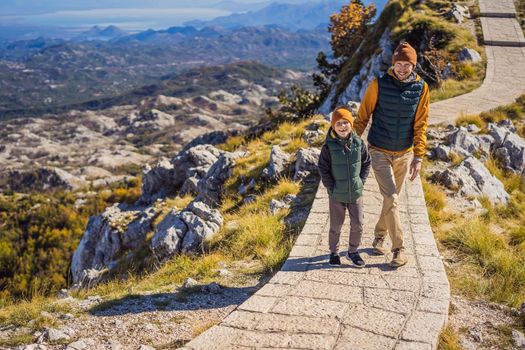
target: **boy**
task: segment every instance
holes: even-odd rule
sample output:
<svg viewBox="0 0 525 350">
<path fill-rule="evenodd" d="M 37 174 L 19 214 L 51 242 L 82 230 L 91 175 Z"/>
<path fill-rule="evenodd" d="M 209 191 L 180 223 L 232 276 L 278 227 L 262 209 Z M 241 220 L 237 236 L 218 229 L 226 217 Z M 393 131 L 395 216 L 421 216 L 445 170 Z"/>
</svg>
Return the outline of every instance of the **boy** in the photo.
<svg viewBox="0 0 525 350">
<path fill-rule="evenodd" d="M 363 208 L 362 191 L 370 169 L 371 160 L 366 146 L 353 129 L 354 116 L 351 111 L 343 107 L 338 107 L 332 114 L 331 127 L 328 131 L 325 142 L 321 150 L 318 165 L 322 181 L 329 194 L 329 211 L 330 219 L 329 242 L 330 255 L 329 265 L 342 265 L 338 253 L 341 229 L 344 222 L 346 209 L 348 209 L 350 217 L 350 232 L 348 252 L 346 256 L 355 266 L 360 268 L 364 267 L 365 263 L 358 253 L 357 249 L 360 243 L 363 229 Z"/>
</svg>

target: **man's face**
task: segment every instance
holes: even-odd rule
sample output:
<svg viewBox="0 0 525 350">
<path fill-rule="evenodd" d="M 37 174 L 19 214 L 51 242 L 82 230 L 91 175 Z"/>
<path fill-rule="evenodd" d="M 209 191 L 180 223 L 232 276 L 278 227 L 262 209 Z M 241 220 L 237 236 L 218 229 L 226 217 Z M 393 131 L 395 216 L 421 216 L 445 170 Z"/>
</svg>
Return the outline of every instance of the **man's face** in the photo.
<svg viewBox="0 0 525 350">
<path fill-rule="evenodd" d="M 349 121 L 348 121 L 344 119 L 340 119 L 335 123 L 334 128 L 336 133 L 339 137 L 344 139 L 348 137 L 352 130 L 352 126 Z"/>
<path fill-rule="evenodd" d="M 410 62 L 406 61 L 398 61 L 394 64 L 393 69 L 395 74 L 399 80 L 405 80 L 412 72 L 414 68 L 414 67 Z"/>
</svg>

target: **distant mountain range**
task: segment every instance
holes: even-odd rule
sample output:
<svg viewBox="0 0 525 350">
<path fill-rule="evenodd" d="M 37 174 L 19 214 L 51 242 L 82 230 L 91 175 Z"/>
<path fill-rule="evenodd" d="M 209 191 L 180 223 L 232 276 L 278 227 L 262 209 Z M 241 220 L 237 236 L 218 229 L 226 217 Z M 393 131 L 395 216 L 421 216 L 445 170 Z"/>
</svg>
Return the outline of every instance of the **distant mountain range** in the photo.
<svg viewBox="0 0 525 350">
<path fill-rule="evenodd" d="M 129 29 L 131 24 L 135 27 L 139 23 L 163 23 L 161 27 L 167 27 L 171 25 L 179 25 L 176 19 L 169 16 L 160 20 L 164 5 L 169 13 L 178 14 L 176 9 L 180 8 L 181 14 L 188 10 L 193 9 L 193 17 L 202 19 L 189 21 L 184 25 L 199 28 L 215 26 L 220 26 L 228 28 L 237 28 L 245 26 L 275 25 L 288 30 L 310 29 L 327 26 L 331 14 L 338 12 L 343 5 L 348 4 L 350 0 L 319 0 L 315 1 L 295 0 L 262 1 L 251 3 L 236 1 L 219 1 L 211 6 L 208 1 L 178 1 L 174 12 L 173 4 L 169 0 L 144 3 L 143 1 L 127 1 L 122 13 L 116 12 L 116 17 L 100 17 L 97 21 L 105 23 L 112 20 L 114 25 Z M 79 1 L 72 2 L 55 0 L 32 4 L 27 0 L 7 0 L 0 3 L 0 13 L 6 15 L 10 13 L 17 16 L 6 16 L 0 25 L 0 39 L 16 40 L 31 39 L 41 36 L 67 39 L 71 39 L 76 36 L 75 40 L 107 40 L 114 35 L 110 33 L 100 33 L 103 29 L 96 27 L 78 37 L 79 29 L 73 26 L 85 26 L 91 21 L 96 23 L 97 17 L 86 11 L 86 15 L 90 20 L 83 20 L 82 11 L 95 8 L 101 15 L 108 11 L 115 11 L 116 1 L 91 1 L 90 3 Z M 40 13 L 61 23 L 65 20 L 57 14 L 65 10 L 78 11 L 75 15 L 79 18 L 79 22 L 66 21 L 68 27 L 50 26 L 48 20 L 45 27 L 38 24 L 38 16 L 32 16 L 31 13 Z M 208 19 L 204 14 L 213 10 L 234 14 L 220 17 L 204 22 L 201 17 Z M 144 15 L 139 19 L 130 18 L 127 10 L 135 9 L 135 16 L 141 16 L 140 12 L 142 8 L 157 12 L 144 11 Z M 379 10 L 383 8 L 387 0 L 363 0 L 367 4 L 374 1 Z M 11 18 L 18 18 L 14 23 Z M 184 10 L 183 6 L 189 6 Z"/>
<path fill-rule="evenodd" d="M 94 26 L 90 29 L 74 37 L 72 40 L 77 41 L 87 41 L 96 40 L 107 41 L 129 35 L 129 33 L 121 29 L 114 25 L 110 25 L 105 28 L 102 28 L 98 26 Z"/>
<path fill-rule="evenodd" d="M 329 51 L 329 36 L 325 29 L 295 32 L 290 32 L 276 27 L 245 27 L 233 30 L 215 27 L 206 27 L 199 30 L 191 27 L 174 27 L 160 31 L 148 31 L 129 36 L 119 37 L 106 41 L 85 41 L 81 42 L 40 39 L 4 44 L 0 44 L 0 116 L 6 118 L 50 112 L 73 105 L 89 105 L 93 101 L 119 96 L 133 89 L 155 83 L 165 74 L 178 73 L 193 67 L 222 64 L 249 60 L 256 61 L 276 67 L 296 69 L 313 69 L 318 51 Z"/>
<path fill-rule="evenodd" d="M 189 26 L 199 27 L 210 26 L 221 26 L 227 28 L 233 28 L 245 26 L 278 25 L 289 30 L 310 29 L 329 24 L 330 15 L 339 11 L 342 6 L 348 4 L 350 0 L 325 0 L 296 4 L 277 2 L 273 2 L 267 6 L 258 10 L 245 13 L 235 13 L 231 15 L 219 17 L 209 21 L 205 21 L 195 20 L 184 23 Z M 364 4 L 374 3 L 380 12 L 388 0 L 376 0 L 378 1 L 365 0 Z"/>
</svg>

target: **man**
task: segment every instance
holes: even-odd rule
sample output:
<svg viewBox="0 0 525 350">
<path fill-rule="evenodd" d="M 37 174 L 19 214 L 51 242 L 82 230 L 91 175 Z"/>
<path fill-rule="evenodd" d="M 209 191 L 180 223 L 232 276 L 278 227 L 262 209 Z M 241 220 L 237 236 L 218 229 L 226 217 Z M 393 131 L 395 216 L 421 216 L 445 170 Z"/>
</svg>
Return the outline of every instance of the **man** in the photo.
<svg viewBox="0 0 525 350">
<path fill-rule="evenodd" d="M 408 260 L 404 251 L 402 226 L 400 221 L 398 209 L 398 197 L 409 169 L 409 180 L 414 180 L 420 172 L 422 159 L 425 153 L 429 106 L 429 87 L 414 71 L 417 61 L 417 54 L 413 47 L 406 42 L 401 42 L 394 51 L 392 59 L 392 66 L 385 75 L 372 81 L 366 91 L 361 104 L 355 124 L 355 129 L 359 136 L 364 132 L 372 115 L 372 121 L 368 136 L 369 150 L 372 160 L 372 167 L 383 198 L 383 204 L 380 216 L 375 228 L 375 238 L 372 245 L 377 254 L 386 254 L 383 245 L 385 237 L 389 233 L 392 243 L 393 258 L 391 262 L 391 266 L 398 267 L 406 264 Z"/>
</svg>

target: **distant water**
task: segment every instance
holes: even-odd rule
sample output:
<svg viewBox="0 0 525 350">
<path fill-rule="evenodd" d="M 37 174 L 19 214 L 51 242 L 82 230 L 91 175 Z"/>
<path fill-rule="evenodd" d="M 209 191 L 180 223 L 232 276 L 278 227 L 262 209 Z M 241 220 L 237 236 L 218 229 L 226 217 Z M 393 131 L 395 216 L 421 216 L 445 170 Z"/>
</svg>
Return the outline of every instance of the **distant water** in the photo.
<svg viewBox="0 0 525 350">
<path fill-rule="evenodd" d="M 105 26 L 112 24 L 129 31 L 136 31 L 148 29 L 161 29 L 182 24 L 187 21 L 195 19 L 208 20 L 220 16 L 224 16 L 232 13 L 223 9 L 205 8 L 112 8 L 103 9 L 97 9 L 73 11 L 60 11 L 42 14 L 0 16 L 0 22 L 2 26 L 9 25 L 54 26 L 74 28 L 80 27 L 85 29 L 94 25 Z"/>
</svg>

